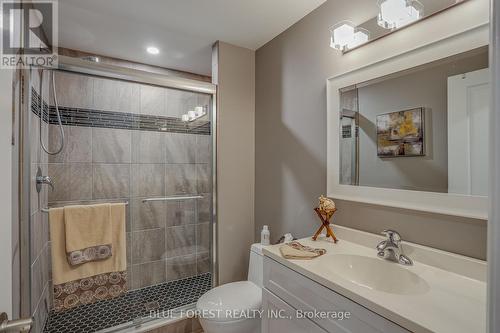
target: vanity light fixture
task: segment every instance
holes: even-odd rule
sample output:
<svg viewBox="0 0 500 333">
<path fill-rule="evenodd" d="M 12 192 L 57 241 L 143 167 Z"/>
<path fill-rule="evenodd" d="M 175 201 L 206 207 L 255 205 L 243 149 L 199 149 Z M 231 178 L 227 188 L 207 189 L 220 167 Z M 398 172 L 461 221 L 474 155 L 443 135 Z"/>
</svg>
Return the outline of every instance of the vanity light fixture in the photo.
<svg viewBox="0 0 500 333">
<path fill-rule="evenodd" d="M 370 35 L 368 30 L 358 27 L 348 21 L 343 21 L 338 23 L 330 28 L 331 37 L 330 46 L 335 49 L 342 51 L 348 50 L 367 42 Z"/>
<path fill-rule="evenodd" d="M 423 17 L 424 6 L 418 0 L 378 0 L 379 9 L 380 7 L 377 21 L 378 25 L 386 29 L 397 29 L 414 22 L 417 21 Z"/>
<path fill-rule="evenodd" d="M 160 53 L 159 49 L 157 47 L 151 46 L 146 48 L 147 52 L 153 55 L 156 55 Z"/>
</svg>

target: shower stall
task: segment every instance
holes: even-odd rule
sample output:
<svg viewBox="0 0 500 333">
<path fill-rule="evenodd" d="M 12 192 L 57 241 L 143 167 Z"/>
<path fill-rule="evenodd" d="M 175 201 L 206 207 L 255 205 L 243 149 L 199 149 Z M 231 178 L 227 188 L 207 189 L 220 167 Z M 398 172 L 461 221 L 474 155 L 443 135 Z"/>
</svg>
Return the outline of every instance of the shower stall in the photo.
<svg viewBox="0 0 500 333">
<path fill-rule="evenodd" d="M 206 82 L 168 76 L 96 63 L 74 58 L 60 57 L 59 69 L 25 69 L 24 96 L 27 101 L 21 118 L 22 164 L 19 177 L 30 180 L 22 188 L 20 214 L 26 217 L 23 223 L 25 251 L 22 260 L 30 265 L 22 274 L 30 278 L 23 281 L 21 308 L 35 317 L 34 332 L 110 332 L 135 327 L 162 320 L 150 314 L 191 308 L 201 295 L 216 284 L 215 253 L 216 190 L 215 137 L 215 86 Z M 61 292 L 52 284 L 50 223 L 48 211 L 53 208 L 98 203 L 126 203 L 126 289 L 119 297 L 74 297 L 69 307 L 54 294 Z M 86 288 L 83 284 L 74 288 Z"/>
<path fill-rule="evenodd" d="M 341 89 L 340 102 L 340 140 L 340 156 L 339 154 L 340 164 L 339 183 L 345 185 L 359 185 L 359 125 L 360 119 L 358 97 L 358 89 L 355 87 L 349 87 Z"/>
</svg>

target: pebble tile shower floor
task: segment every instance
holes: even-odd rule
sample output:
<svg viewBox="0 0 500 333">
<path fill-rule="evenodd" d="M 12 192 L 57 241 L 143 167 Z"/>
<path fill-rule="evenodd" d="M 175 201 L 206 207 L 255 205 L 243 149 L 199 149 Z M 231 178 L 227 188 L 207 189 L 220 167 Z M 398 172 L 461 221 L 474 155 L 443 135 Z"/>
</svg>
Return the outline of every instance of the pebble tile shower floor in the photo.
<svg viewBox="0 0 500 333">
<path fill-rule="evenodd" d="M 169 282 L 137 290 L 131 291 L 124 295 L 117 298 L 79 307 L 71 310 L 59 313 L 51 312 L 44 327 L 44 333 L 91 333 L 130 322 L 135 319 L 149 316 L 151 304 L 156 305 L 155 310 L 164 311 L 195 303 L 206 292 L 211 289 L 212 285 L 211 273 Z"/>
</svg>

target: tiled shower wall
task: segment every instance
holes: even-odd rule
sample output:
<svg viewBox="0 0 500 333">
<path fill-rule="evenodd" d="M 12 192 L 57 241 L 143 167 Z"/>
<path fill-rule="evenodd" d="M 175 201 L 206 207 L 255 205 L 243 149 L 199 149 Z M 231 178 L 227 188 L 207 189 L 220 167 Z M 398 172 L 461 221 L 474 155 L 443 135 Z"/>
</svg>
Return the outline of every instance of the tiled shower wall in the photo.
<svg viewBox="0 0 500 333">
<path fill-rule="evenodd" d="M 80 203 L 128 201 L 127 224 L 127 248 L 129 287 L 135 289 L 210 271 L 211 178 L 211 134 L 192 131 L 184 133 L 166 132 L 164 128 L 154 130 L 120 129 L 108 124 L 103 128 L 80 125 L 76 126 L 64 125 L 66 146 L 60 154 L 52 157 L 42 153 L 44 173 L 52 177 L 55 190 L 47 192 L 48 201 L 39 205 L 59 206 Z M 114 112 L 114 121 L 121 121 L 120 112 L 124 117 L 137 116 L 179 117 L 196 106 L 210 106 L 211 96 L 109 79 L 59 72 L 56 76 L 57 97 L 61 107 L 110 112 Z M 170 196 L 182 194 L 202 194 L 204 199 L 173 202 L 142 203 L 145 198 Z M 47 143 L 52 151 L 59 146 L 60 136 L 58 126 L 49 124 Z M 39 264 L 45 269 L 50 268 L 48 235 L 42 240 L 46 243 L 44 258 Z M 37 213 L 44 222 L 39 225 L 47 229 L 47 215 Z M 73 125 L 78 125 L 78 118 L 69 118 Z M 50 271 L 42 273 L 49 277 Z"/>
</svg>

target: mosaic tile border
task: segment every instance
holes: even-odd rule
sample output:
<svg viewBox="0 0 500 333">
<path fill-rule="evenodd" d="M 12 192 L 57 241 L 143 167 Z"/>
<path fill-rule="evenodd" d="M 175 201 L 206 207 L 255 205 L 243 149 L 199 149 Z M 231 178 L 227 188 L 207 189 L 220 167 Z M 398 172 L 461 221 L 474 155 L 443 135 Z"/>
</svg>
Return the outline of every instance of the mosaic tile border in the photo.
<svg viewBox="0 0 500 333">
<path fill-rule="evenodd" d="M 130 113 L 94 110 L 90 109 L 64 107 L 60 105 L 59 109 L 61 116 L 62 125 L 73 126 L 123 129 L 135 130 L 165 132 L 208 135 L 212 134 L 210 121 L 196 121 L 189 123 L 184 122 L 179 118 L 148 115 L 142 115 Z M 56 114 L 55 106 L 49 106 L 44 101 L 43 106 L 43 120 L 54 125 L 58 124 L 58 120 Z M 41 99 L 39 94 L 32 87 L 32 103 L 31 108 L 33 113 L 40 117 L 40 109 Z M 50 107 L 50 117 L 48 111 Z"/>
<path fill-rule="evenodd" d="M 117 298 L 78 307 L 74 309 L 59 313 L 51 311 L 44 328 L 43 333 L 92 333 L 120 325 L 149 316 L 151 311 L 165 311 L 196 303 L 201 296 L 212 288 L 212 278 L 210 273 L 200 275 L 131 291 Z"/>
</svg>

